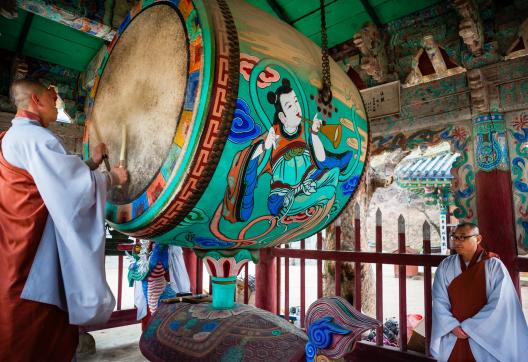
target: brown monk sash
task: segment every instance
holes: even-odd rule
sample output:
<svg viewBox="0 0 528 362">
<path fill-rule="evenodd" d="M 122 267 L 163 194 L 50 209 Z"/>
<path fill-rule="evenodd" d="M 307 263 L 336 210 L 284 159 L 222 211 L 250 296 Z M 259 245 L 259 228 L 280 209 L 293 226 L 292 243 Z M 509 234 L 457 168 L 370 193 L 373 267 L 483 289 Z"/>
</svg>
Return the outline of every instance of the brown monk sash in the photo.
<svg viewBox="0 0 528 362">
<path fill-rule="evenodd" d="M 78 327 L 69 325 L 67 313 L 52 305 L 21 299 L 20 296 L 31 269 L 49 213 L 32 177 L 29 173 L 8 163 L 4 158 L 0 147 L 0 300 L 0 360 L 8 362 L 47 361 L 69 362 L 75 353 L 78 337 Z M 0 144 L 5 133 L 0 132 Z"/>
<path fill-rule="evenodd" d="M 450 301 L 452 314 L 460 323 L 478 313 L 487 302 L 486 290 L 485 267 L 484 261 L 494 255 L 487 253 L 479 244 L 471 261 L 467 267 L 460 255 L 459 258 L 461 265 L 462 273 L 453 280 L 448 287 L 448 293 Z M 475 360 L 470 348 L 469 339 L 458 339 L 449 358 L 448 362 L 473 362 Z M 481 255 L 481 259 L 477 261 Z"/>
</svg>

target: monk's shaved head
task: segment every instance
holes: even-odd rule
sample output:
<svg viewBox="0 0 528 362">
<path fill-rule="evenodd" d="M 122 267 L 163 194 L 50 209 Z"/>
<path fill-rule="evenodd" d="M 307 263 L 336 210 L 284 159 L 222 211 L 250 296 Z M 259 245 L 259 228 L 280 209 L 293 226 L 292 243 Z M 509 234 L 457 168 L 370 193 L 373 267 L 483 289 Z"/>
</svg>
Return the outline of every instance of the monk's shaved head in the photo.
<svg viewBox="0 0 528 362">
<path fill-rule="evenodd" d="M 481 233 L 480 232 L 478 227 L 476 224 L 469 222 L 464 222 L 457 225 L 455 230 L 465 229 L 477 235 Z"/>
<path fill-rule="evenodd" d="M 31 98 L 32 94 L 40 94 L 47 89 L 40 82 L 24 79 L 16 80 L 12 83 L 10 91 L 11 100 L 16 107 L 20 109 L 27 109 L 29 102 Z"/>
</svg>

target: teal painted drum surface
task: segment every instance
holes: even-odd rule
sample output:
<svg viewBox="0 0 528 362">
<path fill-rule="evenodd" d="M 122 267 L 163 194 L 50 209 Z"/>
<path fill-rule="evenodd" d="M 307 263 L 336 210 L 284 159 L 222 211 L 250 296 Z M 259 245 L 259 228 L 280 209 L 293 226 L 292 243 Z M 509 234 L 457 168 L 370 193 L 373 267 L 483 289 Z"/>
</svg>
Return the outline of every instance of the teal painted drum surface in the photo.
<svg viewBox="0 0 528 362">
<path fill-rule="evenodd" d="M 327 105 L 320 99 L 319 90 L 322 85 L 320 48 L 290 26 L 243 1 L 142 1 L 129 15 L 110 45 L 91 94 L 92 110 L 85 142 L 92 145 L 102 141 L 108 144 L 112 164 L 118 163 L 124 152 L 131 182 L 126 188 L 112 191 L 106 207 L 107 220 L 115 229 L 132 236 L 201 250 L 254 249 L 272 246 L 308 237 L 327 226 L 341 212 L 353 195 L 364 171 L 369 139 L 368 121 L 359 92 L 347 75 L 330 59 L 333 101 Z M 126 138 L 126 151 L 120 151 L 124 134 Z"/>
</svg>

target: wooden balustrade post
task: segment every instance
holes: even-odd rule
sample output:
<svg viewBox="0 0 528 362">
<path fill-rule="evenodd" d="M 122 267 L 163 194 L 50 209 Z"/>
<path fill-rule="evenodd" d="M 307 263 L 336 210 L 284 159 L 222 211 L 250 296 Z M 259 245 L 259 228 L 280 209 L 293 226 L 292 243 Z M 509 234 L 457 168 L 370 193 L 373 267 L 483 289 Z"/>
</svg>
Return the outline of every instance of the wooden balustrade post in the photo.
<svg viewBox="0 0 528 362">
<path fill-rule="evenodd" d="M 357 311 L 361 312 L 362 297 L 361 296 L 361 264 L 358 260 L 354 264 L 355 271 L 354 278 L 355 287 L 354 302 L 354 306 Z M 360 212 L 360 208 L 358 203 L 356 203 L 354 209 L 355 221 L 354 219 L 355 242 L 355 251 L 360 253 L 361 249 L 361 235 Z"/>
<path fill-rule="evenodd" d="M 249 263 L 246 263 L 245 267 L 244 268 L 244 299 L 243 303 L 246 304 L 250 303 L 249 302 L 249 273 L 248 269 Z"/>
<path fill-rule="evenodd" d="M 271 248 L 260 249 L 259 256 L 259 261 L 256 265 L 255 303 L 256 307 L 269 311 L 274 314 L 278 314 L 277 295 L 277 258 L 271 254 Z"/>
<path fill-rule="evenodd" d="M 383 324 L 383 265 L 377 261 L 376 266 L 376 318 Z M 382 214 L 379 207 L 376 212 L 376 253 L 382 253 Z M 379 346 L 383 345 L 383 325 L 377 329 L 376 336 L 376 342 Z"/>
<path fill-rule="evenodd" d="M 305 324 L 305 312 L 306 308 L 305 295 L 305 287 L 306 289 L 305 280 L 305 259 L 301 257 L 300 262 L 300 320 L 301 318 L 300 324 L 301 328 L 304 328 Z M 303 250 L 305 249 L 305 241 L 303 238 L 300 242 L 300 249 Z"/>
<path fill-rule="evenodd" d="M 289 322 L 289 257 L 285 257 L 284 260 L 284 282 L 285 286 L 284 290 L 285 300 L 284 319 Z M 284 247 L 285 249 L 289 249 L 289 244 L 285 244 Z"/>
<path fill-rule="evenodd" d="M 425 329 L 426 333 L 425 338 L 425 352 L 427 356 L 431 356 L 430 351 L 430 343 L 432 323 L 432 284 L 431 267 L 426 265 L 424 268 L 424 298 L 425 320 Z M 428 222 L 424 220 L 423 229 L 423 254 L 431 254 L 430 231 L 430 226 Z"/>
<path fill-rule="evenodd" d="M 196 285 L 197 293 L 199 294 L 203 293 L 203 259 L 201 258 L 197 258 L 196 273 Z M 212 292 L 210 289 L 210 293 L 212 296 Z"/>
<path fill-rule="evenodd" d="M 118 255 L 118 283 L 117 304 L 117 310 L 121 310 L 122 304 L 122 297 L 123 289 L 122 291 L 123 281 L 123 255 Z"/>
<path fill-rule="evenodd" d="M 335 261 L 335 271 L 334 275 L 335 279 L 335 295 L 337 296 L 341 296 L 341 275 L 342 277 L 341 268 L 341 262 L 339 261 Z M 341 221 L 339 217 L 335 222 L 336 223 L 335 230 L 335 250 L 340 252 L 341 248 Z"/>
<path fill-rule="evenodd" d="M 399 269 L 399 321 L 399 338 L 400 350 L 404 352 L 407 351 L 407 319 L 406 296 L 406 265 L 399 264 Z M 405 220 L 401 214 L 398 219 L 398 252 L 401 254 L 405 254 L 406 250 Z"/>
<path fill-rule="evenodd" d="M 317 262 L 317 299 L 321 298 L 323 294 L 323 290 L 322 286 L 323 282 L 322 267 L 322 259 L 318 257 Z M 322 233 L 318 231 L 317 236 L 317 251 L 321 251 L 322 249 Z"/>
</svg>

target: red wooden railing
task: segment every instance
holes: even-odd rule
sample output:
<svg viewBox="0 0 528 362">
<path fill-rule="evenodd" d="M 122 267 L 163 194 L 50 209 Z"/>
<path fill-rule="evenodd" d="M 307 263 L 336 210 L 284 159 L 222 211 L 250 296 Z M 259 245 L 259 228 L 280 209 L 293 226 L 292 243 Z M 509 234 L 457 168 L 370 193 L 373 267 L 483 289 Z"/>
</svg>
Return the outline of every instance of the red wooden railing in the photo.
<svg viewBox="0 0 528 362">
<path fill-rule="evenodd" d="M 399 219 L 398 232 L 398 254 L 382 253 L 382 230 L 381 213 L 378 209 L 376 216 L 376 243 L 375 252 L 362 252 L 361 248 L 359 211 L 356 207 L 356 216 L 354 221 L 355 229 L 355 236 L 354 251 L 341 251 L 341 226 L 337 224 L 335 233 L 336 241 L 336 251 L 321 251 L 322 234 L 318 234 L 317 250 L 304 250 L 302 243 L 301 249 L 279 248 L 272 249 L 272 255 L 278 258 L 277 265 L 278 282 L 280 278 L 280 258 L 284 258 L 285 280 L 288 281 L 287 275 L 289 267 L 288 262 L 289 258 L 301 258 L 301 326 L 305 327 L 303 319 L 306 308 L 303 302 L 305 298 L 305 283 L 304 260 L 309 259 L 317 259 L 318 287 L 318 297 L 322 293 L 322 260 L 332 260 L 336 262 L 335 285 L 335 295 L 341 295 L 341 279 L 340 266 L 342 262 L 354 262 L 355 275 L 361 275 L 361 263 L 375 263 L 376 283 L 376 318 L 383 322 L 383 287 L 382 268 L 383 264 L 394 264 L 399 266 L 399 323 L 400 327 L 399 340 L 400 351 L 405 352 L 407 348 L 407 307 L 406 284 L 406 265 L 424 266 L 424 289 L 426 330 L 427 344 L 430 338 L 431 322 L 431 267 L 438 265 L 446 255 L 430 255 L 430 241 L 429 224 L 424 223 L 423 254 L 406 254 L 406 245 L 405 222 L 401 215 Z M 361 311 L 361 278 L 355 278 L 354 287 L 356 297 L 353 303 L 356 309 Z M 381 326 L 377 332 L 376 344 L 382 347 L 383 339 L 383 334 Z M 285 298 L 284 318 L 288 319 L 288 298 Z M 280 293 L 282 288 L 278 285 L 277 302 L 281 302 Z M 430 354 L 427 348 L 426 353 Z"/>
<path fill-rule="evenodd" d="M 432 267 L 436 267 L 446 256 L 431 253 L 430 228 L 428 223 L 424 221 L 422 238 L 423 254 L 406 254 L 407 237 L 405 230 L 405 221 L 402 215 L 398 220 L 398 253 L 383 253 L 382 213 L 378 209 L 376 213 L 375 240 L 375 251 L 361 251 L 361 228 L 359 208 L 356 204 L 354 221 L 355 232 L 354 251 L 342 250 L 342 236 L 340 223 L 335 224 L 335 250 L 323 250 L 323 233 L 318 233 L 316 239 L 316 250 L 305 249 L 305 240 L 300 240 L 300 249 L 292 249 L 288 245 L 260 251 L 260 260 L 256 268 L 256 293 L 255 304 L 259 307 L 280 315 L 282 295 L 284 298 L 284 318 L 290 320 L 289 309 L 290 299 L 289 290 L 290 258 L 300 258 L 300 327 L 305 328 L 304 321 L 307 308 L 306 301 L 306 259 L 316 260 L 317 278 L 317 299 L 323 296 L 323 260 L 335 261 L 335 295 L 341 295 L 341 266 L 343 262 L 354 262 L 355 275 L 361 275 L 361 263 L 375 263 L 376 284 L 375 288 L 376 300 L 375 317 L 383 323 L 383 264 L 398 265 L 399 313 L 399 353 L 411 353 L 416 359 L 415 352 L 407 352 L 407 297 L 406 266 L 422 266 L 424 270 L 424 306 L 426 338 L 426 355 L 430 356 L 429 346 L 431 333 L 432 311 Z M 123 256 L 119 256 L 119 266 L 117 308 L 108 324 L 100 326 L 93 326 L 83 329 L 90 330 L 108 328 L 135 323 L 136 309 L 121 310 L 123 285 L 122 276 Z M 203 293 L 203 264 L 192 251 L 184 248 L 184 256 L 191 282 L 192 293 Z M 356 297 L 353 303 L 356 309 L 361 311 L 361 278 L 355 278 L 354 287 Z M 249 303 L 249 290 L 248 283 L 249 271 L 247 265 L 242 271 L 245 281 L 243 303 Z M 528 272 L 528 258 L 517 257 L 517 272 Z M 376 346 L 383 349 L 383 331 L 381 326 L 376 332 Z M 361 345 L 362 350 L 371 348 L 367 345 Z M 281 283 L 282 275 L 284 275 L 284 289 Z M 211 292 L 210 277 L 208 292 Z M 389 353 L 396 353 L 393 347 Z"/>
<path fill-rule="evenodd" d="M 290 258 L 300 258 L 300 326 L 304 328 L 304 319 L 307 308 L 306 301 L 306 259 L 313 259 L 317 261 L 317 298 L 323 297 L 323 260 L 336 262 L 335 283 L 335 295 L 341 295 L 341 275 L 340 270 L 343 262 L 354 262 L 355 275 L 361 275 L 361 263 L 375 263 L 376 286 L 375 290 L 376 298 L 376 318 L 383 322 L 383 264 L 398 265 L 399 315 L 399 351 L 407 354 L 407 295 L 406 266 L 422 266 L 423 268 L 425 334 L 426 344 L 425 356 L 430 356 L 429 346 L 430 342 L 432 319 L 432 267 L 436 267 L 447 255 L 431 254 L 430 227 L 428 223 L 424 221 L 422 240 L 423 250 L 422 254 L 408 254 L 406 250 L 407 238 L 404 219 L 401 215 L 398 220 L 398 253 L 384 253 L 382 235 L 382 215 L 380 210 L 376 211 L 375 252 L 361 251 L 361 228 L 359 208 L 356 204 L 354 220 L 355 234 L 354 251 L 341 251 L 342 241 L 341 227 L 337 223 L 335 233 L 335 250 L 322 250 L 323 233 L 317 233 L 316 250 L 305 250 L 305 240 L 300 240 L 300 249 L 293 249 L 286 245 L 260 252 L 269 254 L 266 260 L 257 265 L 257 289 L 256 306 L 280 314 L 281 309 L 281 301 L 284 300 L 284 318 L 289 320 L 290 314 L 289 308 L 290 304 L 289 288 Z M 356 278 L 354 288 L 356 297 L 353 303 L 356 309 L 361 311 L 361 278 Z M 518 271 L 528 271 L 528 259 L 518 258 Z M 383 349 L 383 331 L 381 326 L 376 333 L 376 345 Z M 259 280 L 262 275 L 275 275 L 275 278 L 268 278 L 265 283 Z M 247 285 L 244 290 L 244 303 L 248 300 L 248 290 Z M 416 352 L 408 352 L 415 358 Z M 271 291 L 274 298 L 268 298 Z M 247 268 L 244 276 L 247 281 Z M 280 284 L 284 279 L 284 287 Z M 391 353 L 396 352 L 391 348 Z"/>
</svg>

